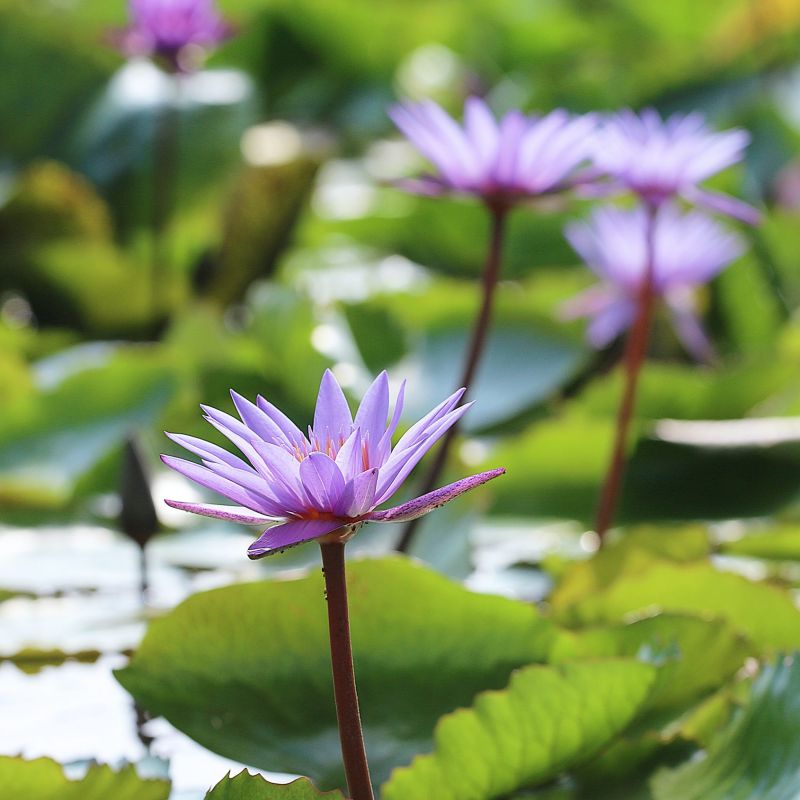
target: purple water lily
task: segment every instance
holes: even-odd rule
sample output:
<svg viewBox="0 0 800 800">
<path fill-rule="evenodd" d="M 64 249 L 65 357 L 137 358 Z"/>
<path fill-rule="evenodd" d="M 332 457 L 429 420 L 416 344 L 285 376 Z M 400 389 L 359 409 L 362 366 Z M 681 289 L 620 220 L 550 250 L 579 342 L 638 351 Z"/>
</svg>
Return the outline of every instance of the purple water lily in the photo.
<svg viewBox="0 0 800 800">
<path fill-rule="evenodd" d="M 465 102 L 463 127 L 432 101 L 399 104 L 390 109 L 389 114 L 399 129 L 438 170 L 438 174 L 404 182 L 405 187 L 417 193 L 435 195 L 448 191 L 477 195 L 491 205 L 511 206 L 524 199 L 569 188 L 579 179 L 575 169 L 590 157 L 595 121 L 592 115 L 574 116 L 561 108 L 541 117 L 528 116 L 517 110 L 511 110 L 498 122 L 483 99 L 471 96 Z"/>
<path fill-rule="evenodd" d="M 231 35 L 232 29 L 222 18 L 216 9 L 214 0 L 129 0 L 130 25 L 116 37 L 118 45 L 128 55 L 145 55 L 160 58 L 177 71 L 185 71 L 193 59 L 183 58 L 182 53 L 191 46 L 205 50 L 212 49 Z"/>
<path fill-rule="evenodd" d="M 675 114 L 664 120 L 654 109 L 646 109 L 638 115 L 628 108 L 607 119 L 598 131 L 594 141 L 594 163 L 599 170 L 612 178 L 612 188 L 628 189 L 639 195 L 647 204 L 656 207 L 677 196 L 712 211 L 731 216 L 751 224 L 757 224 L 760 215 L 757 210 L 739 200 L 728 195 L 699 188 L 699 183 L 741 160 L 750 138 L 746 131 L 739 129 L 717 132 L 710 130 L 701 113 Z"/>
<path fill-rule="evenodd" d="M 586 336 L 593 346 L 601 349 L 634 323 L 642 285 L 648 273 L 648 232 L 650 221 L 648 211 L 642 207 L 626 210 L 613 207 L 597 209 L 588 222 L 571 223 L 566 229 L 566 235 L 571 245 L 602 280 L 600 285 L 591 288 L 569 301 L 563 308 L 565 318 L 592 317 Z M 677 333 L 687 350 L 700 360 L 708 360 L 712 350 L 694 309 L 693 288 L 707 282 L 742 253 L 744 246 L 742 238 L 699 211 L 682 212 L 673 204 L 666 204 L 657 211 L 653 220 L 652 292 L 665 302 Z"/>
<path fill-rule="evenodd" d="M 385 511 L 375 510 L 395 493 L 429 448 L 466 412 L 470 404 L 457 406 L 465 390 L 455 392 L 409 429 L 392 448 L 392 440 L 402 413 L 405 383 L 401 386 L 388 424 L 390 401 L 388 377 L 383 371 L 367 391 L 353 419 L 343 392 L 332 373 L 326 370 L 321 382 L 313 423 L 306 436 L 283 413 L 261 396 L 255 404 L 232 391 L 233 401 L 240 419 L 204 405 L 205 418 L 240 450 L 246 461 L 211 443 L 191 436 L 167 434 L 171 439 L 202 459 L 202 464 L 162 455 L 164 463 L 197 483 L 235 502 L 235 506 L 190 503 L 166 500 L 170 506 L 206 516 L 248 524 L 270 526 L 249 548 L 249 557 L 258 558 L 310 540 L 330 536 L 345 541 L 362 523 L 410 520 L 423 515 L 504 472 L 500 468 L 474 475 Z"/>
</svg>

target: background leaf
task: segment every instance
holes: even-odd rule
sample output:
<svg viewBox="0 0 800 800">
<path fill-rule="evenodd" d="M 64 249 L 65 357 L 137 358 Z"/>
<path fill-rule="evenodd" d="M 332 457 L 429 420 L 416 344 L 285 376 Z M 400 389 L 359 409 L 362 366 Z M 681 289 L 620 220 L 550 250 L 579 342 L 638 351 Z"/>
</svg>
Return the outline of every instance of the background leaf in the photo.
<svg viewBox="0 0 800 800">
<path fill-rule="evenodd" d="M 137 774 L 133 766 L 128 766 L 117 773 L 105 764 L 92 766 L 81 780 L 69 780 L 64 774 L 60 765 L 48 758 L 41 758 L 29 761 L 0 755 L 0 784 L 3 788 L 3 800 L 112 800 L 167 800 L 170 792 L 170 782 L 162 780 L 142 780 Z"/>
<path fill-rule="evenodd" d="M 205 800 L 315 800 L 319 798 L 330 800 L 347 800 L 339 791 L 321 792 L 307 778 L 300 778 L 287 784 L 272 784 L 259 775 L 251 775 L 246 770 L 233 777 L 228 775 L 206 794 Z"/>
<path fill-rule="evenodd" d="M 693 760 L 676 769 L 659 772 L 651 782 L 654 800 L 791 800 L 800 794 L 800 739 L 797 735 L 797 721 L 800 714 L 800 665 L 796 657 L 780 658 L 774 665 L 764 668 L 754 683 L 748 704 L 709 747 L 705 758 Z"/>
</svg>

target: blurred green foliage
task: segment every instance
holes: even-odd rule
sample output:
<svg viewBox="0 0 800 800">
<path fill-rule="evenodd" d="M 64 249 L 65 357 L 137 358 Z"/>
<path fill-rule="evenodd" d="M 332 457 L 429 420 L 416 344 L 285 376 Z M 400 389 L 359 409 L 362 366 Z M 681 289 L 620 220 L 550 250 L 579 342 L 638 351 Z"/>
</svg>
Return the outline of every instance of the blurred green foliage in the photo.
<svg viewBox="0 0 800 800">
<path fill-rule="evenodd" d="M 663 111 L 702 109 L 719 126 L 742 125 L 753 134 L 746 163 L 712 182 L 765 208 L 763 225 L 745 232 L 750 249 L 698 297 L 720 358 L 710 365 L 692 364 L 660 318 L 641 382 L 617 538 L 592 559 L 559 548 L 519 567 L 546 580 L 544 607 L 472 594 L 421 567 L 394 560 L 356 564 L 353 622 L 369 745 L 387 797 L 442 796 L 442 775 L 479 776 L 477 798 L 781 798 L 797 795 L 796 663 L 776 660 L 778 652 L 800 649 L 800 617 L 793 594 L 798 581 L 800 358 L 800 10 L 787 0 L 589 0 L 220 0 L 238 30 L 198 74 L 172 82 L 148 63 L 128 63 L 109 45 L 109 30 L 125 23 L 123 0 L 0 0 L 0 315 L 0 521 L 94 520 L 98 495 L 118 491 L 123 442 L 136 432 L 148 459 L 174 450 L 163 429 L 225 441 L 200 418 L 199 402 L 231 410 L 228 390 L 265 395 L 301 425 L 310 420 L 320 373 L 332 365 L 354 400 L 377 370 L 409 380 L 407 425 L 454 388 L 474 312 L 488 225 L 484 210 L 472 200 L 406 196 L 390 181 L 425 168 L 393 131 L 385 107 L 400 96 L 431 96 L 456 113 L 468 92 L 485 94 L 495 109 L 608 109 L 653 105 Z M 508 474 L 430 521 L 417 555 L 462 577 L 468 570 L 477 536 L 512 523 L 539 542 L 545 521 L 566 521 L 582 532 L 593 516 L 621 388 L 617 346 L 597 356 L 582 341 L 582 324 L 560 320 L 561 304 L 592 281 L 561 235 L 565 221 L 586 212 L 587 199 L 517 209 L 511 221 L 491 339 L 451 472 L 504 465 Z M 121 681 L 144 705 L 219 752 L 265 768 L 306 771 L 326 785 L 338 785 L 339 763 L 317 580 L 233 586 L 195 597 L 155 624 Z M 136 774 L 95 768 L 71 787 L 55 763 L 6 759 L 0 763 L 3 787 L 23 785 L 25 798 L 144 790 Z M 209 797 L 324 797 L 305 781 L 282 788 L 243 775 L 218 785 Z M 171 141 L 171 158 L 153 158 L 159 135 Z M 156 195 L 165 201 L 165 220 L 153 212 Z M 146 789 L 163 797 L 166 783 Z"/>
</svg>

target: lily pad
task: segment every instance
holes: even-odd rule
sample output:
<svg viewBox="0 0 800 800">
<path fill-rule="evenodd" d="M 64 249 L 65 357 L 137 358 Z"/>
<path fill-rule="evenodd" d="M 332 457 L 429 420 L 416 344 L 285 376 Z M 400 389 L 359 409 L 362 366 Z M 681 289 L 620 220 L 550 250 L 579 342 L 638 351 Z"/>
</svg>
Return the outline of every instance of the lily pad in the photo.
<svg viewBox="0 0 800 800">
<path fill-rule="evenodd" d="M 93 765 L 81 780 L 69 780 L 58 763 L 48 758 L 41 758 L 29 761 L 19 758 L 0 756 L 0 783 L 3 787 L 3 800 L 111 800 L 167 800 L 170 792 L 170 782 L 163 780 L 142 780 L 130 764 L 117 773 L 106 765 Z"/>
<path fill-rule="evenodd" d="M 585 598 L 559 613 L 559 618 L 565 622 L 580 625 L 620 621 L 634 614 L 649 616 L 660 610 L 712 616 L 727 620 L 736 629 L 743 633 L 762 651 L 800 647 L 800 613 L 788 593 L 775 586 L 754 582 L 736 574 L 720 572 L 705 562 L 686 564 L 655 561 L 646 567 L 621 575 L 612 585 Z"/>
<path fill-rule="evenodd" d="M 764 669 L 755 681 L 749 702 L 709 747 L 704 758 L 692 760 L 675 769 L 658 772 L 651 783 L 654 800 L 792 800 L 800 795 L 800 738 L 797 734 L 797 721 L 800 714 L 800 663 L 796 657 L 780 658 L 775 664 Z"/>
<path fill-rule="evenodd" d="M 506 690 L 480 694 L 472 708 L 457 711 L 441 720 L 436 729 L 436 750 L 431 754 L 416 758 L 409 767 L 396 770 L 382 792 L 382 800 L 493 800 L 521 788 L 543 783 L 593 755 L 626 727 L 646 700 L 655 676 L 655 668 L 637 661 L 615 661 L 565 665 L 559 668 L 532 666 L 516 672 Z"/>
<path fill-rule="evenodd" d="M 273 784 L 259 775 L 251 775 L 246 770 L 233 777 L 229 775 L 224 778 L 211 790 L 204 796 L 206 800 L 347 800 L 340 791 L 320 792 L 308 778 L 300 778 L 287 784 Z"/>
<path fill-rule="evenodd" d="M 116 673 L 119 680 L 152 714 L 161 715 L 200 743 L 222 755 L 259 768 L 308 775 L 323 789 L 344 786 L 332 690 L 322 576 L 315 574 L 300 579 L 236 585 L 195 595 L 164 617 L 153 622 L 129 666 Z M 555 633 L 552 625 L 527 604 L 471 592 L 419 564 L 402 558 L 356 561 L 348 568 L 354 654 L 368 754 L 375 782 L 383 781 L 394 767 L 431 748 L 433 727 L 441 715 L 471 702 L 477 691 L 505 687 L 512 669 L 546 659 Z"/>
<path fill-rule="evenodd" d="M 647 706 L 649 712 L 677 710 L 717 688 L 736 673 L 752 650 L 750 643 L 729 623 L 686 615 L 662 614 L 628 624 L 590 630 L 574 634 L 567 632 L 558 640 L 552 656 L 558 661 L 584 659 L 594 657 L 638 657 L 661 667 Z"/>
</svg>

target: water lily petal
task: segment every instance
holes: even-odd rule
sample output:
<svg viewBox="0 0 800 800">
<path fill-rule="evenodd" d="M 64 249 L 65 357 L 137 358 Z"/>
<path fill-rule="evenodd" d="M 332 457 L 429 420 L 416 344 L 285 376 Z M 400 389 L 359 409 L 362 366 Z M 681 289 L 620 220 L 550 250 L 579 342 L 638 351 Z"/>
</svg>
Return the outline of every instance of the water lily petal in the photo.
<svg viewBox="0 0 800 800">
<path fill-rule="evenodd" d="M 268 529 L 254 542 L 248 547 L 248 557 L 254 559 L 273 554 L 325 535 L 343 527 L 342 522 L 334 520 L 311 520 L 297 519 Z"/>
<path fill-rule="evenodd" d="M 386 522 L 394 522 L 409 521 L 433 511 L 464 493 L 505 473 L 505 468 L 498 468 L 465 478 L 416 498 L 400 505 L 386 510 L 373 512 L 367 517 L 367 521 Z"/>
<path fill-rule="evenodd" d="M 275 518 L 255 513 L 246 507 L 211 504 L 200 504 L 166 499 L 165 503 L 175 509 L 182 510 L 204 516 L 238 523 L 261 526 L 275 521 Z"/>
<path fill-rule="evenodd" d="M 330 370 L 325 370 L 321 382 L 315 410 L 313 429 L 315 435 L 320 442 L 324 442 L 326 438 L 337 439 L 341 436 L 349 436 L 353 423 L 352 417 L 347 401 L 341 388 Z"/>
</svg>

